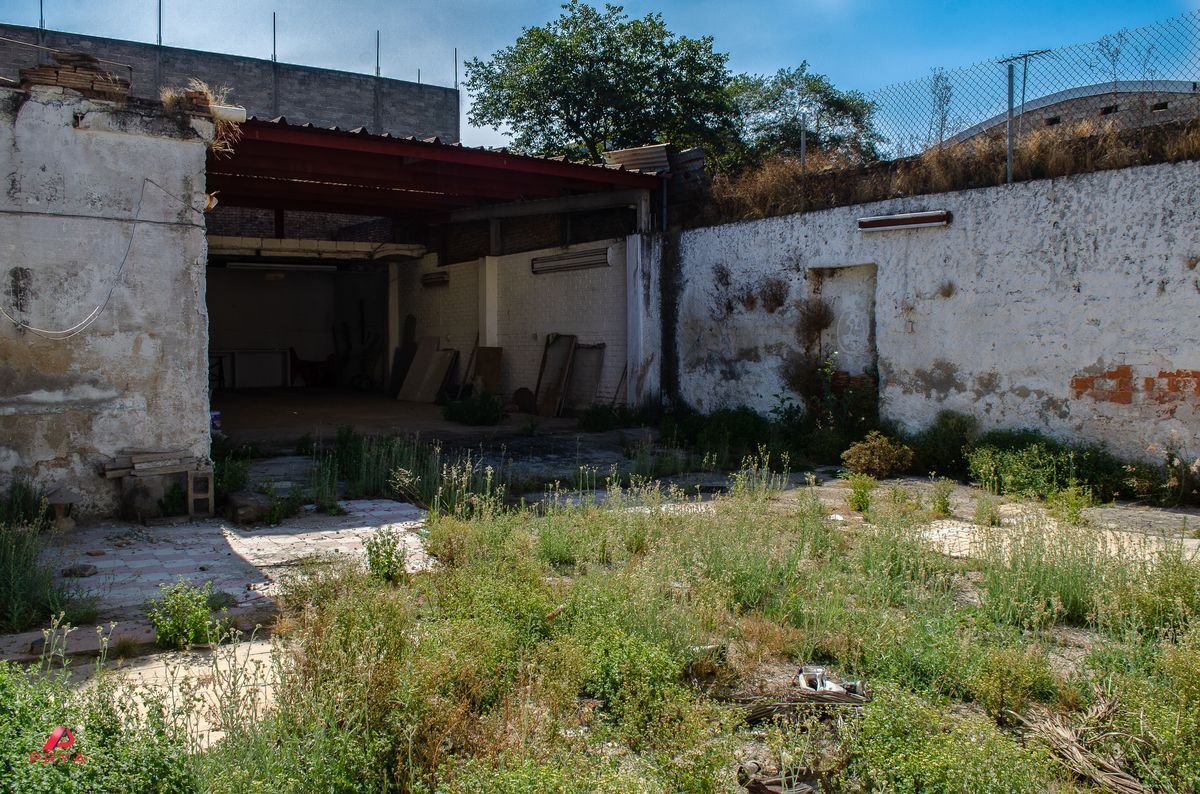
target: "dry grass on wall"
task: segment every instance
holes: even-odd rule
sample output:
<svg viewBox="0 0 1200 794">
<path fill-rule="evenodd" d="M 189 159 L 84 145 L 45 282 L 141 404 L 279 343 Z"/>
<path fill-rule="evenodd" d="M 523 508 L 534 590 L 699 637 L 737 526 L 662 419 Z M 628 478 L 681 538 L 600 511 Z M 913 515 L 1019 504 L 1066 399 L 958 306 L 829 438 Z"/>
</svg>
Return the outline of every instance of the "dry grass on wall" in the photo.
<svg viewBox="0 0 1200 794">
<path fill-rule="evenodd" d="M 811 154 L 804 168 L 797 159 L 782 157 L 766 161 L 759 168 L 734 176 L 718 175 L 713 179 L 708 204 L 695 218 L 699 225 L 762 218 L 901 197 L 993 186 L 1006 182 L 1006 140 L 1002 134 L 936 147 L 914 157 L 857 168 L 842 158 L 822 152 Z M 1086 120 L 1074 125 L 1040 129 L 1024 134 L 1014 149 L 1014 180 L 1025 181 L 1164 162 L 1200 159 L 1200 120 L 1184 125 L 1163 125 L 1152 129 L 1122 130 L 1113 125 Z"/>
</svg>

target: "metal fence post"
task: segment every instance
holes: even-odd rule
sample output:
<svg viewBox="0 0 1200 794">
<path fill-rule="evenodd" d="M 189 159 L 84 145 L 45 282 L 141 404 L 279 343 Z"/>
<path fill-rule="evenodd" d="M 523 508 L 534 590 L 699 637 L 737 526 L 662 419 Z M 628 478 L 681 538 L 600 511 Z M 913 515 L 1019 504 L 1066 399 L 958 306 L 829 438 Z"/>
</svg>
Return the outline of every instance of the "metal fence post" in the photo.
<svg viewBox="0 0 1200 794">
<path fill-rule="evenodd" d="M 1010 61 L 1007 65 L 1007 143 L 1006 166 L 1006 180 L 1010 185 L 1013 181 L 1014 128 L 1014 64 Z"/>
</svg>

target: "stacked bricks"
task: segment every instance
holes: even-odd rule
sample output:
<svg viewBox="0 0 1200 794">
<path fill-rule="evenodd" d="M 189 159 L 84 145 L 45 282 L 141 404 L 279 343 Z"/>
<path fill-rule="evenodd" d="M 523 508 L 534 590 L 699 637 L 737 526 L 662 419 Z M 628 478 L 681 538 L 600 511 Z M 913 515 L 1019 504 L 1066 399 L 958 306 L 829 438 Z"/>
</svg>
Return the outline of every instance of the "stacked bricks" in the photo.
<svg viewBox="0 0 1200 794">
<path fill-rule="evenodd" d="M 120 102 L 130 96 L 130 81 L 101 69 L 97 58 L 83 53 L 57 52 L 52 55 L 55 64 L 39 66 L 20 70 L 20 83 L 23 90 L 35 85 L 53 85 L 71 89 L 90 97 Z"/>
</svg>

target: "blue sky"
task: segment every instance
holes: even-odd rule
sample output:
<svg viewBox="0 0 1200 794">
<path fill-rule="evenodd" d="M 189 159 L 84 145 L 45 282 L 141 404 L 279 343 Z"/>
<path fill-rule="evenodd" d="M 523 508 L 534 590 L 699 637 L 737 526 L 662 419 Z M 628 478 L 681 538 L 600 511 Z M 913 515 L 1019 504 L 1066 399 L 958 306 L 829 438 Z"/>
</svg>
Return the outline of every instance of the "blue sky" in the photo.
<svg viewBox="0 0 1200 794">
<path fill-rule="evenodd" d="M 971 0 L 963 2 L 928 0 L 814 0 L 785 2 L 760 0 L 640 1 L 623 4 L 632 15 L 661 10 L 672 30 L 692 36 L 713 35 L 716 47 L 731 54 L 730 65 L 736 71 L 766 72 L 807 60 L 813 70 L 828 74 L 839 87 L 868 91 L 893 82 L 927 75 L 932 66 L 951 68 L 1016 51 L 1089 41 L 1124 27 L 1134 27 L 1199 8 L 1200 0 L 1041 0 Z M 164 0 L 164 44 L 265 57 L 271 53 L 271 11 L 279 12 L 279 60 L 363 72 L 374 70 L 374 32 L 381 29 L 383 74 L 414 80 L 420 67 L 423 81 L 452 85 L 455 46 L 461 57 L 485 56 L 513 41 L 523 27 L 542 23 L 558 15 L 559 1 L 408 0 L 401 2 L 378 0 L 207 0 L 203 3 Z M 145 41 L 155 40 L 156 0 L 45 0 L 48 28 Z M 38 0 L 0 0 L 0 22 L 31 25 L 38 24 Z M 502 143 L 502 134 L 468 127 L 464 119 L 463 140 L 471 145 Z"/>
</svg>

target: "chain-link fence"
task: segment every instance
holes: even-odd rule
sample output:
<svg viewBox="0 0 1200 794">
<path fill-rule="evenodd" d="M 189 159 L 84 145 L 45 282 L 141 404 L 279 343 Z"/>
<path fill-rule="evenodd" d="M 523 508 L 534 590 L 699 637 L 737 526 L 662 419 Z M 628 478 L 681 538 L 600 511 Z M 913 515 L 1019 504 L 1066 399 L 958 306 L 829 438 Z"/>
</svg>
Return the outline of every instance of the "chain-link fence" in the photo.
<svg viewBox="0 0 1200 794">
<path fill-rule="evenodd" d="M 934 147 L 986 135 L 1006 138 L 1011 146 L 1018 146 L 1038 129 L 1083 135 L 1111 126 L 1121 130 L 1136 130 L 1200 118 L 1200 10 L 1184 15 L 1136 29 L 1124 29 L 1093 42 L 1049 50 L 1033 50 L 955 70 L 934 69 L 928 77 L 892 85 L 867 94 L 874 107 L 874 127 L 879 136 L 878 151 L 885 160 L 916 154 Z"/>
</svg>

